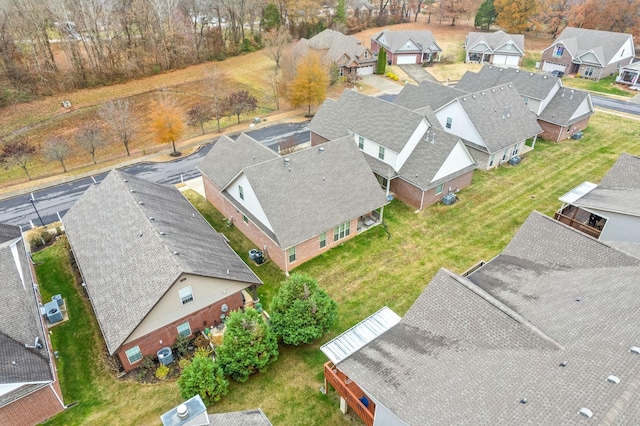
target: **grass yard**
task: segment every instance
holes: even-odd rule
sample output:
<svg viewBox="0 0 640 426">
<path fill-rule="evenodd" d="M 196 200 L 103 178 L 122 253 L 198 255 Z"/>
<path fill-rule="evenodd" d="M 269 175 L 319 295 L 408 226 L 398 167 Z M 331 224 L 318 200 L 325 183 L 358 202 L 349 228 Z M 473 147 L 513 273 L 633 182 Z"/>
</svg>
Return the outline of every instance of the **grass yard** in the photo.
<svg viewBox="0 0 640 426">
<path fill-rule="evenodd" d="M 436 205 L 417 213 L 397 200 L 385 208 L 384 220 L 391 235 L 388 239 L 383 227 L 377 227 L 300 266 L 296 271 L 309 274 L 339 302 L 339 322 L 323 341 L 335 336 L 385 305 L 403 315 L 439 268 L 444 267 L 460 274 L 479 260 L 490 260 L 502 250 L 533 209 L 549 215 L 560 206 L 558 197 L 585 180 L 598 182 L 623 151 L 640 156 L 640 128 L 635 121 L 598 112 L 592 119 L 583 139 L 565 141 L 559 144 L 540 140 L 518 167 L 505 166 L 490 172 L 476 171 L 472 185 L 459 193 L 460 201 L 452 206 Z M 59 244 L 34 254 L 44 299 L 61 292 L 71 308 L 71 321 L 53 329 L 53 346 L 61 355 L 58 365 L 66 404 L 78 401 L 78 405 L 49 422 L 55 425 L 159 424 L 158 416 L 180 402 L 175 382 L 147 385 L 116 379 L 103 363 L 102 351 L 104 346 L 87 300 L 79 295 L 71 275 L 64 244 Z M 352 415 L 344 416 L 340 413 L 335 391 L 323 396 L 318 390 L 322 383 L 322 366 L 326 359 L 318 349 L 321 342 L 311 345 L 294 348 L 281 346 L 279 359 L 267 372 L 253 377 L 245 384 L 232 383 L 229 394 L 209 409 L 213 413 L 261 407 L 274 425 L 340 425 L 361 424 Z M 194 192 L 187 192 L 187 196 L 213 225 L 227 236 L 235 250 L 246 260 L 253 245 L 234 227 L 226 227 L 221 214 Z M 262 266 L 250 265 L 266 284 L 258 290 L 265 308 L 284 275 L 268 262 Z"/>
<path fill-rule="evenodd" d="M 597 92 L 626 97 L 632 97 L 637 93 L 630 90 L 624 85 L 619 85 L 615 83 L 616 75 L 614 75 L 602 79 L 598 81 L 580 78 L 562 78 L 563 83 L 566 87 Z"/>
</svg>

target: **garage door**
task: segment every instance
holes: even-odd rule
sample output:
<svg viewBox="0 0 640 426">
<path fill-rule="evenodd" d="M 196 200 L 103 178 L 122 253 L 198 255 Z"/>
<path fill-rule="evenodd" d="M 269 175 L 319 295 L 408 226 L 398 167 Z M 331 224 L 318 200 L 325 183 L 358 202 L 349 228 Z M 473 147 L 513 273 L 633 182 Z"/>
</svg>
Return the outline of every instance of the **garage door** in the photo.
<svg viewBox="0 0 640 426">
<path fill-rule="evenodd" d="M 566 65 L 545 61 L 542 68 L 543 71 L 553 71 L 557 70 L 560 71 L 565 72 L 566 68 Z"/>
<path fill-rule="evenodd" d="M 406 64 L 416 64 L 416 56 L 417 55 L 414 54 L 410 55 L 397 55 L 396 63 L 399 65 Z"/>
<path fill-rule="evenodd" d="M 374 73 L 374 66 L 372 65 L 368 66 L 359 67 L 357 70 L 357 75 L 361 75 L 362 76 L 366 75 L 370 75 Z"/>
</svg>

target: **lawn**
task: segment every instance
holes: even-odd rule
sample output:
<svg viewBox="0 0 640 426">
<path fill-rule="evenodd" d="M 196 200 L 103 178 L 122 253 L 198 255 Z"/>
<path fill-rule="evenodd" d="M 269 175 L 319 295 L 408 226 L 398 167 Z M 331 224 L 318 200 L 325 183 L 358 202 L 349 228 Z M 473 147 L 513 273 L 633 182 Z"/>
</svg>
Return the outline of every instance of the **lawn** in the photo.
<svg viewBox="0 0 640 426">
<path fill-rule="evenodd" d="M 459 202 L 451 206 L 435 205 L 419 213 L 395 200 L 385 209 L 384 220 L 391 235 L 387 235 L 382 227 L 377 227 L 300 266 L 296 271 L 309 274 L 339 302 L 339 322 L 323 341 L 343 331 L 385 305 L 403 315 L 439 268 L 445 267 L 459 274 L 480 260 L 490 260 L 502 250 L 533 209 L 548 215 L 560 207 L 559 196 L 585 180 L 598 182 L 623 151 L 640 156 L 640 148 L 637 144 L 640 130 L 636 122 L 617 116 L 598 113 L 592 119 L 583 139 L 565 141 L 559 144 L 540 140 L 518 167 L 505 166 L 491 172 L 475 171 L 472 185 L 459 193 Z M 60 352 L 59 368 L 66 403 L 78 401 L 78 405 L 54 419 L 50 424 L 122 424 L 157 424 L 159 415 L 179 403 L 175 382 L 147 386 L 116 378 L 102 363 L 103 344 L 87 300 L 79 295 L 70 275 L 64 246 L 56 245 L 34 255 L 44 297 L 62 292 L 71 308 L 71 321 L 53 329 L 54 349 Z M 279 359 L 267 372 L 253 377 L 245 384 L 232 383 L 228 397 L 208 409 L 212 412 L 233 411 L 261 407 L 275 425 L 345 425 L 355 423 L 352 416 L 342 416 L 335 391 L 323 396 L 318 390 L 322 384 L 322 365 L 326 360 L 318 348 L 322 341 L 312 345 L 294 348 L 281 346 Z M 188 191 L 187 196 L 214 226 L 228 237 L 232 246 L 246 260 L 248 251 L 253 245 L 233 227 L 227 227 L 220 214 L 195 193 Z M 261 266 L 252 266 L 265 283 L 258 291 L 265 307 L 284 275 L 268 263 Z"/>
<path fill-rule="evenodd" d="M 562 78 L 563 84 L 567 87 L 584 90 L 626 97 L 631 97 L 638 93 L 627 89 L 625 85 L 619 85 L 615 83 L 616 75 L 603 78 L 598 81 L 580 78 Z"/>
</svg>

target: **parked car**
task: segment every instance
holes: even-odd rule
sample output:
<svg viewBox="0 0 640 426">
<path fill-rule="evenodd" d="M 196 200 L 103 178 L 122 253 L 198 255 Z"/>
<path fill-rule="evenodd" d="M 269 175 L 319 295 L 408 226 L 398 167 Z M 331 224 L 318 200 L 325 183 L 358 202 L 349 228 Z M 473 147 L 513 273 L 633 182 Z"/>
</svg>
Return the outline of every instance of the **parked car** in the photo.
<svg viewBox="0 0 640 426">
<path fill-rule="evenodd" d="M 559 70 L 555 70 L 550 73 L 555 77 L 556 77 L 560 78 L 564 76 L 564 72 Z"/>
</svg>

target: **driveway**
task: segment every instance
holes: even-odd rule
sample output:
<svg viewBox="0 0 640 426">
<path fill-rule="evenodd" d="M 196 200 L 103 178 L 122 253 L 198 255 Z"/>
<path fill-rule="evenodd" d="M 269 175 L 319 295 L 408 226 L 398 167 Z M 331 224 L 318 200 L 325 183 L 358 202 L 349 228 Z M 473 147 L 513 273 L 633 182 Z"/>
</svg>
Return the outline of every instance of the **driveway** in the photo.
<svg viewBox="0 0 640 426">
<path fill-rule="evenodd" d="M 362 82 L 367 85 L 373 87 L 381 92 L 385 93 L 396 94 L 402 90 L 403 86 L 402 84 L 391 80 L 385 77 L 382 77 L 378 75 L 373 74 L 371 75 L 367 75 L 362 77 Z"/>
<path fill-rule="evenodd" d="M 405 65 L 399 65 L 400 68 L 416 82 L 419 83 L 426 80 L 427 81 L 435 83 L 439 83 L 439 81 L 434 77 L 420 64 L 409 64 Z"/>
</svg>

